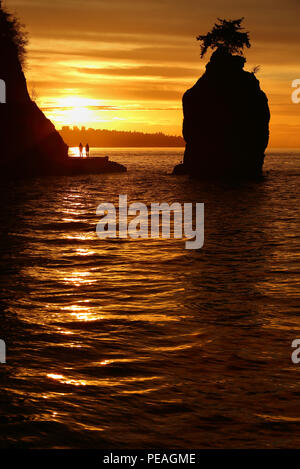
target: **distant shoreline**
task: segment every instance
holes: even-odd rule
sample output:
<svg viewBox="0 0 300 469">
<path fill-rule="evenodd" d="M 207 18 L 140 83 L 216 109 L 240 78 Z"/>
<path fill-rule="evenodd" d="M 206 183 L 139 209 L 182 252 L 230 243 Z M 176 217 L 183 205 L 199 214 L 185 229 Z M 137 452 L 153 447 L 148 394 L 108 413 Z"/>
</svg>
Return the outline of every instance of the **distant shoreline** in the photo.
<svg viewBox="0 0 300 469">
<path fill-rule="evenodd" d="M 161 132 L 157 133 L 146 133 L 134 131 L 123 131 L 100 129 L 70 127 L 66 126 L 58 131 L 66 144 L 70 147 L 77 147 L 80 142 L 84 145 L 88 142 L 91 148 L 161 148 L 185 148 L 185 142 L 183 137 L 174 135 L 166 135 Z M 282 150 L 296 151 L 300 149 L 299 147 L 274 147 L 276 146 L 266 148 L 266 152 Z"/>
<path fill-rule="evenodd" d="M 106 146 L 100 145 L 90 145 L 90 148 L 100 148 L 107 149 L 112 148 L 119 149 L 123 148 L 134 149 L 136 148 L 141 149 L 154 148 L 152 149 L 159 148 L 171 149 L 173 148 L 185 150 L 185 145 L 183 146 L 175 146 L 165 145 L 167 146 L 159 145 L 152 146 L 150 145 L 143 145 L 139 146 L 131 145 L 126 146 L 114 145 L 104 145 Z M 69 148 L 74 148 L 78 147 L 78 143 L 73 145 L 69 145 L 68 144 Z"/>
<path fill-rule="evenodd" d="M 180 136 L 165 135 L 161 132 L 155 133 L 147 133 L 131 131 L 122 131 L 101 129 L 83 128 L 74 127 L 72 128 L 65 126 L 59 132 L 66 144 L 71 147 L 74 146 L 78 146 L 81 141 L 83 145 L 88 142 L 91 147 L 116 148 L 181 148 L 185 146 L 184 139 Z"/>
<path fill-rule="evenodd" d="M 158 149 L 162 148 L 163 149 L 174 149 L 185 150 L 185 144 L 181 145 L 183 146 L 159 145 L 152 146 L 150 145 L 140 145 L 142 146 L 134 145 L 125 145 L 127 146 L 111 145 L 104 146 L 102 145 L 90 145 L 90 148 L 105 149 Z M 265 153 L 268 154 L 275 152 L 280 152 L 291 151 L 300 152 L 300 147 L 271 147 L 266 149 Z M 76 144 L 70 145 L 69 144 L 69 148 L 75 148 L 79 147 L 77 141 Z"/>
</svg>

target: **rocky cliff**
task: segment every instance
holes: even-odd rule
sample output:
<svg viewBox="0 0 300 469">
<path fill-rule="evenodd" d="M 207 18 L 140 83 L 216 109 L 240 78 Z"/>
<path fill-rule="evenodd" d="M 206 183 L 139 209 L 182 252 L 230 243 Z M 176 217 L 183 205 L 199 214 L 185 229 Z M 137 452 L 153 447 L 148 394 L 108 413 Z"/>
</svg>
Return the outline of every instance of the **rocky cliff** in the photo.
<svg viewBox="0 0 300 469">
<path fill-rule="evenodd" d="M 88 173 L 121 172 L 127 171 L 125 167 L 119 164 L 112 162 L 107 158 L 83 158 L 80 162 L 68 157 L 68 148 L 50 120 L 46 117 L 29 95 L 25 77 L 22 69 L 26 40 L 19 22 L 3 9 L 0 1 L 0 79 L 5 82 L 6 92 L 6 103 L 0 103 L 0 176 L 7 178 L 14 178 L 30 176 L 82 174 Z"/>
<path fill-rule="evenodd" d="M 254 74 L 243 70 L 246 59 L 238 55 L 233 55 L 221 49 L 219 49 L 212 54 L 210 61 L 206 66 L 206 71 L 193 87 L 186 92 L 183 97 L 183 110 L 184 114 L 183 129 L 183 134 L 186 144 L 183 164 L 174 167 L 174 174 L 187 173 L 198 177 L 230 175 L 235 176 L 252 176 L 261 173 L 264 160 L 264 153 L 268 143 L 269 135 L 269 123 L 270 115 L 267 98 Z"/>
<path fill-rule="evenodd" d="M 58 173 L 59 168 L 63 167 L 68 157 L 68 148 L 53 125 L 31 99 L 28 93 L 26 81 L 22 68 L 22 59 L 24 51 L 24 36 L 17 21 L 2 8 L 0 3 L 0 78 L 6 83 L 6 103 L 0 105 L 1 157 L 0 155 L 1 175 L 11 176 Z"/>
</svg>

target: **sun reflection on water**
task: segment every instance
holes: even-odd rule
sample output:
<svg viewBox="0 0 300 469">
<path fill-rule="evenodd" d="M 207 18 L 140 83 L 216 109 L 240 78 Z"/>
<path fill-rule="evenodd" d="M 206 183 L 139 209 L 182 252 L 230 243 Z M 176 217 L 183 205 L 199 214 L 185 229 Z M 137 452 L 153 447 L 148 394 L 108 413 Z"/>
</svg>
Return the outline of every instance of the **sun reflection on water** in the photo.
<svg viewBox="0 0 300 469">
<path fill-rule="evenodd" d="M 103 314 L 99 314 L 98 310 L 103 308 L 99 306 L 93 310 L 93 309 L 88 306 L 78 305 L 79 304 L 75 305 L 70 305 L 61 307 L 61 311 L 62 310 L 69 312 L 71 317 L 75 317 L 77 319 L 75 320 L 84 321 L 95 321 L 100 320 L 104 318 Z M 84 302 L 89 303 L 89 299 Z"/>
<path fill-rule="evenodd" d="M 85 284 L 92 285 L 92 284 L 97 282 L 97 279 L 87 278 L 85 277 L 89 277 L 91 276 L 91 272 L 87 271 L 75 271 L 71 273 L 71 276 L 67 277 L 63 277 L 64 282 L 67 283 L 73 284 L 76 286 L 80 286 Z"/>
<path fill-rule="evenodd" d="M 66 377 L 65 375 L 58 373 L 48 373 L 46 376 L 50 379 L 58 381 L 62 384 L 72 385 L 77 386 L 110 386 L 117 387 L 122 386 L 126 383 L 145 383 L 149 382 L 158 381 L 162 379 L 158 376 L 130 377 L 111 378 L 87 379 L 78 379 Z M 140 392 L 137 390 L 133 390 L 133 392 Z M 124 390 L 123 392 L 129 392 Z"/>
</svg>

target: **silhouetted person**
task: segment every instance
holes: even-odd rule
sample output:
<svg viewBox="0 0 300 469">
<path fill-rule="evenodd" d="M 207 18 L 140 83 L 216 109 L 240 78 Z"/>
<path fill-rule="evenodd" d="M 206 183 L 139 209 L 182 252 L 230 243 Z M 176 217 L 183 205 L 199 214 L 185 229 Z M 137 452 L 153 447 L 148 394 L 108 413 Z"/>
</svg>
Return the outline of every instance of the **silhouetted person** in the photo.
<svg viewBox="0 0 300 469">
<path fill-rule="evenodd" d="M 83 155 L 83 146 L 81 142 L 79 145 L 79 149 L 80 157 L 84 156 Z"/>
<path fill-rule="evenodd" d="M 86 157 L 89 157 L 89 152 L 90 148 L 88 142 L 85 147 L 86 155 Z"/>
</svg>

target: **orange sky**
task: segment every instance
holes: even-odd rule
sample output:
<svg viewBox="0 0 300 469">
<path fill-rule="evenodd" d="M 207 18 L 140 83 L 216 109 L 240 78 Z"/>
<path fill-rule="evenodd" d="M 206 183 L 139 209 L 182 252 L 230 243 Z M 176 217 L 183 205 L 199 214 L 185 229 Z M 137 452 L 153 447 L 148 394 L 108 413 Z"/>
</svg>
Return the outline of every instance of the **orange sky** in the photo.
<svg viewBox="0 0 300 469">
<path fill-rule="evenodd" d="M 291 97 L 293 80 L 300 77 L 300 0 L 179 0 L 7 0 L 2 3 L 11 11 L 16 12 L 29 33 L 28 57 L 25 71 L 30 91 L 36 96 L 39 105 L 59 129 L 63 125 L 75 125 L 99 128 L 180 134 L 182 121 L 181 98 L 184 91 L 193 85 L 202 73 L 209 56 L 201 60 L 199 56 L 199 45 L 194 37 L 210 30 L 217 17 L 230 19 L 245 16 L 244 25 L 251 35 L 252 48 L 246 51 L 247 63 L 245 69 L 250 70 L 257 65 L 262 66 L 257 75 L 263 89 L 268 95 L 271 111 L 271 147 L 300 147 L 300 104 L 292 104 Z"/>
</svg>

